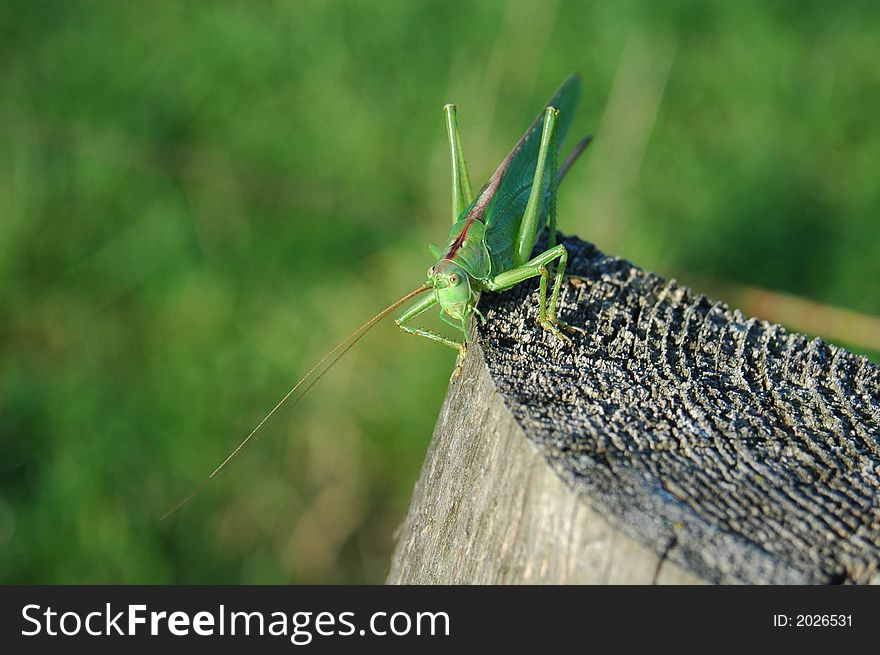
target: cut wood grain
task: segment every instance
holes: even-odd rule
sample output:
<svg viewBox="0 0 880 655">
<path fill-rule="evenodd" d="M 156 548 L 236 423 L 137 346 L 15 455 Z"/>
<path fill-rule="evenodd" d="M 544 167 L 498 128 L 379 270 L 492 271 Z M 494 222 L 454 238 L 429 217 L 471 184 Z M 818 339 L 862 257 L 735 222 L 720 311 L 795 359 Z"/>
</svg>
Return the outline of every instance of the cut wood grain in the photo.
<svg viewBox="0 0 880 655">
<path fill-rule="evenodd" d="M 561 297 L 560 317 L 586 331 L 569 346 L 538 327 L 536 284 L 523 284 L 503 294 L 484 294 L 479 305 L 489 322 L 476 326 L 463 371 L 450 387 L 392 559 L 389 583 L 685 583 L 867 583 L 880 581 L 880 369 L 864 357 L 741 314 L 623 260 L 604 255 L 588 243 L 568 237 L 570 278 Z"/>
</svg>

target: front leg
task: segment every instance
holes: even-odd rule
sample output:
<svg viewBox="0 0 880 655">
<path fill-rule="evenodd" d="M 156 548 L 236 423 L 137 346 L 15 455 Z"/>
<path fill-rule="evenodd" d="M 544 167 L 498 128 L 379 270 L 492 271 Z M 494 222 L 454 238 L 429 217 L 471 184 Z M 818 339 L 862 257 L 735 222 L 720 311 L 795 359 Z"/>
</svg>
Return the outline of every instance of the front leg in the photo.
<svg viewBox="0 0 880 655">
<path fill-rule="evenodd" d="M 563 333 L 560 328 L 564 329 L 570 332 L 584 332 L 581 328 L 571 326 L 560 320 L 557 315 L 557 305 L 567 260 L 567 252 L 564 246 L 560 244 L 545 251 L 521 266 L 501 273 L 486 282 L 486 286 L 489 290 L 498 292 L 507 290 L 528 279 L 537 276 L 541 277 L 539 288 L 539 322 L 543 328 L 549 331 L 558 337 L 570 342 L 570 338 Z M 548 304 L 547 297 L 547 290 L 548 282 L 551 276 L 547 269 L 547 265 L 556 260 L 558 261 L 552 292 Z"/>
<path fill-rule="evenodd" d="M 442 335 L 426 329 L 408 326 L 407 324 L 439 303 L 434 293 L 422 299 L 394 321 L 401 330 L 413 335 L 420 336 L 445 345 L 458 351 L 458 356 L 451 380 L 457 377 L 460 372 L 466 352 L 466 339 L 467 333 L 462 324 L 449 323 L 462 331 L 465 338 L 464 342 L 457 342 Z M 441 314 L 443 320 L 448 322 L 445 316 Z"/>
<path fill-rule="evenodd" d="M 424 337 L 443 344 L 457 350 L 461 353 L 466 345 L 426 329 L 412 327 L 408 327 L 408 323 L 427 311 L 432 307 L 438 304 L 438 300 L 434 294 L 430 294 L 422 299 L 401 315 L 395 322 L 401 330 L 414 335 Z"/>
<path fill-rule="evenodd" d="M 441 312 L 440 316 L 441 320 L 461 332 L 463 341 L 459 345 L 459 353 L 456 362 L 455 368 L 450 378 L 451 381 L 458 377 L 463 367 L 466 354 L 468 333 L 467 328 L 467 319 L 456 320 L 449 316 L 445 312 Z"/>
</svg>

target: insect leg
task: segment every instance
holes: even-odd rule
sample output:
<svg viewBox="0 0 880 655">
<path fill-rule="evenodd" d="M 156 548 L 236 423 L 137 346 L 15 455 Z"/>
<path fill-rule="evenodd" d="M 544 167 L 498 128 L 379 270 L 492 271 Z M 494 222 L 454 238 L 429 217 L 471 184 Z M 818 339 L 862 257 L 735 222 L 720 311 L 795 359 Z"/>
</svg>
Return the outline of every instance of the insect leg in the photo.
<svg viewBox="0 0 880 655">
<path fill-rule="evenodd" d="M 450 148 L 452 171 L 452 222 L 455 223 L 460 215 L 471 203 L 473 196 L 471 185 L 460 140 L 456 114 L 456 105 L 448 104 L 443 107 L 445 116 Z"/>
<path fill-rule="evenodd" d="M 450 378 L 450 382 L 454 381 L 460 374 L 463 369 L 464 361 L 466 353 L 468 332 L 467 327 L 468 323 L 466 319 L 457 320 L 449 316 L 445 312 L 441 312 L 440 317 L 442 321 L 462 332 L 463 340 L 459 347 L 459 351 L 455 367 Z"/>
<path fill-rule="evenodd" d="M 548 228 L 548 249 L 552 248 L 556 245 L 557 231 L 557 207 L 558 177 L 557 178 L 558 154 L 557 131 L 553 128 L 550 140 L 549 149 L 549 160 L 547 173 L 549 177 Z M 542 209 L 539 206 L 538 211 Z"/>
<path fill-rule="evenodd" d="M 561 332 L 560 327 L 572 332 L 584 332 L 581 328 L 570 326 L 557 317 L 557 305 L 568 257 L 565 247 L 560 244 L 543 252 L 522 266 L 501 273 L 485 282 L 486 288 L 492 291 L 504 291 L 532 277 L 540 276 L 539 297 L 539 322 L 543 327 L 557 336 L 566 340 L 571 340 Z M 558 261 L 552 292 L 548 304 L 547 297 L 547 285 L 551 275 L 546 266 L 554 261 Z"/>
<path fill-rule="evenodd" d="M 464 353 L 465 344 L 457 342 L 444 336 L 426 329 L 410 327 L 407 324 L 420 315 L 427 311 L 438 303 L 436 296 L 433 293 L 423 298 L 400 316 L 395 322 L 403 331 L 441 343 L 459 351 L 460 356 Z"/>
<path fill-rule="evenodd" d="M 464 320 L 457 320 L 449 316 L 445 312 L 441 312 L 440 316 L 441 320 L 454 328 L 459 331 L 462 332 L 465 342 L 467 338 L 467 328 L 466 324 Z"/>
<path fill-rule="evenodd" d="M 548 154 L 552 149 L 555 153 L 555 129 L 558 110 L 548 106 L 545 112 L 543 129 L 535 173 L 530 194 L 520 226 L 514 254 L 514 264 L 521 267 L 528 261 L 536 239 L 538 224 L 545 194 L 545 172 Z M 552 225 L 551 232 L 551 237 L 555 243 L 555 154 L 551 159 L 551 163 L 554 167 L 551 183 L 551 205 L 550 209 Z"/>
</svg>

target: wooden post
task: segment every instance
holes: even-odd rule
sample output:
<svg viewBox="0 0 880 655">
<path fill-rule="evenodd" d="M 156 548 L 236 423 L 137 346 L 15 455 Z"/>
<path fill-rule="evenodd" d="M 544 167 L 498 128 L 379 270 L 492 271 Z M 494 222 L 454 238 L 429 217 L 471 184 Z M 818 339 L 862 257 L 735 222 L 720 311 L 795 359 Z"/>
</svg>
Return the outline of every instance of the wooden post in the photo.
<svg viewBox="0 0 880 655">
<path fill-rule="evenodd" d="M 569 237 L 569 280 L 561 299 L 560 318 L 587 331 L 568 346 L 537 326 L 537 285 L 522 285 L 504 294 L 484 294 L 480 306 L 489 323 L 476 327 L 462 374 L 450 386 L 391 564 L 388 583 L 880 583 L 880 367 L 842 349 L 751 318 Z"/>
</svg>

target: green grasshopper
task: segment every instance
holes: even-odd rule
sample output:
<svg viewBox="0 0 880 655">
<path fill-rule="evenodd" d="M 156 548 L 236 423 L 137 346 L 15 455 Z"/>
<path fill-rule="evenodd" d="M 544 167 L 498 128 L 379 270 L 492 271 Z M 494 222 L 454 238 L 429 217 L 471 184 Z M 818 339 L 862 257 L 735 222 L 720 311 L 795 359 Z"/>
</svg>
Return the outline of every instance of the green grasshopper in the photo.
<svg viewBox="0 0 880 655">
<path fill-rule="evenodd" d="M 539 324 L 558 337 L 570 341 L 563 331 L 583 331 L 566 324 L 557 317 L 557 304 L 567 260 L 565 246 L 556 245 L 556 198 L 558 185 L 571 165 L 591 141 L 588 136 L 577 145 L 561 169 L 557 171 L 558 149 L 570 127 L 580 92 L 580 77 L 574 73 L 567 78 L 513 149 L 501 163 L 478 195 L 474 199 L 460 140 L 455 105 L 444 106 L 452 166 L 452 226 L 445 249 L 430 247 L 437 261 L 428 271 L 424 287 L 434 290 L 405 312 L 396 322 L 403 331 L 437 341 L 460 351 L 456 373 L 463 359 L 471 315 L 475 313 L 485 322 L 477 306 L 481 291 L 502 292 L 530 278 L 540 276 L 539 297 Z M 441 310 L 441 319 L 461 332 L 464 338 L 459 342 L 425 329 L 409 327 L 411 321 L 439 303 Z M 549 229 L 547 250 L 531 258 L 537 237 L 546 222 Z M 551 275 L 547 266 L 558 261 L 548 304 L 547 289 Z"/>
<path fill-rule="evenodd" d="M 398 308 L 427 291 L 431 291 L 396 320 L 404 331 L 442 343 L 458 350 L 459 355 L 453 378 L 457 375 L 463 360 L 471 315 L 476 314 L 485 321 L 477 306 L 481 291 L 501 292 L 539 275 L 539 323 L 558 338 L 571 341 L 563 331 L 583 331 L 566 324 L 557 317 L 556 309 L 568 256 L 564 246 L 556 244 L 556 189 L 571 166 L 591 141 L 589 136 L 578 143 L 561 167 L 557 169 L 558 149 L 570 126 L 580 93 L 580 78 L 575 73 L 567 78 L 513 149 L 502 162 L 478 195 L 474 198 L 460 141 L 455 105 L 447 104 L 444 108 L 452 161 L 452 228 L 445 248 L 430 247 L 437 261 L 428 271 L 426 282 L 376 315 L 334 347 L 303 376 L 215 470 L 191 493 L 162 516 L 167 517 L 191 499 L 239 456 L 283 405 L 291 407 L 346 353 L 377 323 Z M 428 330 L 409 326 L 412 320 L 439 304 L 441 308 L 441 318 L 463 334 L 460 342 Z M 549 248 L 532 259 L 531 254 L 538 235 L 546 224 L 549 228 Z M 547 289 L 552 274 L 547 267 L 557 261 L 552 290 L 548 304 Z"/>
</svg>

